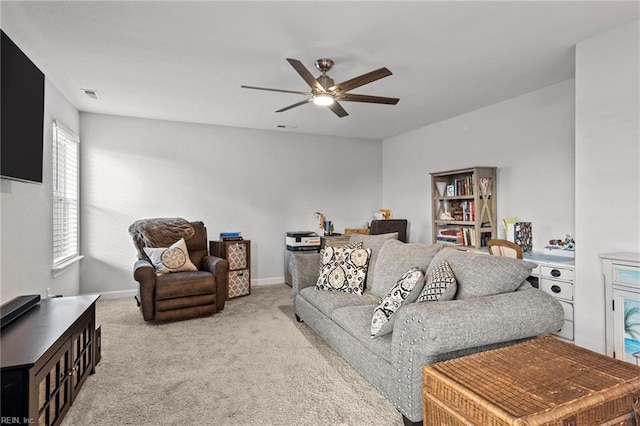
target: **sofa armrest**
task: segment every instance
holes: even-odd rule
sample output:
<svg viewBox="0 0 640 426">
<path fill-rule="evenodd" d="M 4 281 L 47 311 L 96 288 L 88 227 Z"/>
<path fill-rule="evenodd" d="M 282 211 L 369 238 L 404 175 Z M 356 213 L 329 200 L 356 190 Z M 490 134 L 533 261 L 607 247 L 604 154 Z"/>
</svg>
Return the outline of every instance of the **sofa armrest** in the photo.
<svg viewBox="0 0 640 426">
<path fill-rule="evenodd" d="M 215 277 L 217 289 L 216 302 L 218 311 L 223 310 L 225 303 L 228 298 L 228 275 L 229 265 L 228 260 L 211 255 L 207 255 L 203 257 L 202 263 L 203 269 L 212 273 Z"/>
<path fill-rule="evenodd" d="M 154 319 L 155 292 L 156 278 L 155 270 L 152 264 L 146 260 L 138 260 L 134 265 L 133 277 L 139 284 L 139 290 L 140 302 L 144 320 L 147 321 Z"/>
<path fill-rule="evenodd" d="M 490 344 L 504 342 L 536 336 L 543 333 L 559 331 L 565 321 L 562 307 L 556 299 L 541 290 L 532 288 L 524 290 L 485 297 L 436 303 L 415 303 L 408 305 L 399 311 L 394 328 L 394 343 L 409 337 L 425 343 L 421 347 L 421 351 L 428 355 L 435 355 Z"/>
<path fill-rule="evenodd" d="M 299 253 L 293 253 L 291 257 L 290 266 L 290 270 L 292 277 L 292 283 L 294 298 L 303 288 L 313 286 L 317 283 L 319 275 L 320 259 L 320 253 L 307 253 L 303 254 Z"/>
<path fill-rule="evenodd" d="M 523 290 L 491 296 L 471 299 L 440 302 L 413 303 L 403 307 L 398 311 L 392 336 L 392 362 L 398 375 L 396 379 L 400 391 L 395 393 L 392 400 L 408 418 L 420 418 L 422 378 L 422 367 L 428 364 L 496 347 L 507 345 L 545 333 L 558 331 L 564 323 L 564 314 L 560 303 L 553 297 L 538 289 L 532 288 Z"/>
</svg>

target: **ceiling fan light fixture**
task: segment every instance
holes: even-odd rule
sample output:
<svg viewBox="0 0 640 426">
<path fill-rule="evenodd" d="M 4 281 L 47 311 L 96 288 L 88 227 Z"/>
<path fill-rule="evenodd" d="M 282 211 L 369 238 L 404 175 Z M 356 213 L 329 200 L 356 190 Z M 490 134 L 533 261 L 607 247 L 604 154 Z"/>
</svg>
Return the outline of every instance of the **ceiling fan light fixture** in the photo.
<svg viewBox="0 0 640 426">
<path fill-rule="evenodd" d="M 320 93 L 316 95 L 315 94 L 313 101 L 316 105 L 327 106 L 332 105 L 334 102 L 334 98 L 331 94 L 327 93 Z"/>
</svg>

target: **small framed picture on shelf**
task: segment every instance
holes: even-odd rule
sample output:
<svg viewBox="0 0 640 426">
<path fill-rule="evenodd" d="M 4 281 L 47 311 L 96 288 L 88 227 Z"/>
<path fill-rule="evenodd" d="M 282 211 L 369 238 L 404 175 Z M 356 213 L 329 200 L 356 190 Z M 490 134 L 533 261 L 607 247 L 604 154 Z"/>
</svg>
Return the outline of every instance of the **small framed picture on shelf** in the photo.
<svg viewBox="0 0 640 426">
<path fill-rule="evenodd" d="M 455 190 L 454 185 L 447 185 L 446 191 L 446 195 L 449 196 L 455 196 Z"/>
</svg>

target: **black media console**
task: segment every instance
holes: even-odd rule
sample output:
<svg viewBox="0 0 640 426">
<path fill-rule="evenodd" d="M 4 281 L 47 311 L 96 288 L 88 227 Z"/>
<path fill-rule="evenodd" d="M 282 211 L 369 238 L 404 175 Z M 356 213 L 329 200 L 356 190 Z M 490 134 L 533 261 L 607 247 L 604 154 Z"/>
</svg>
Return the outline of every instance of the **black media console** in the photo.
<svg viewBox="0 0 640 426">
<path fill-rule="evenodd" d="M 22 315 L 16 317 L 7 325 L 2 327 L 0 335 L 1 391 L 0 418 L 9 420 L 14 424 L 53 426 L 60 424 L 88 376 L 94 372 L 99 344 L 96 331 L 95 304 L 100 295 L 77 296 L 45 299 L 30 308 Z"/>
</svg>

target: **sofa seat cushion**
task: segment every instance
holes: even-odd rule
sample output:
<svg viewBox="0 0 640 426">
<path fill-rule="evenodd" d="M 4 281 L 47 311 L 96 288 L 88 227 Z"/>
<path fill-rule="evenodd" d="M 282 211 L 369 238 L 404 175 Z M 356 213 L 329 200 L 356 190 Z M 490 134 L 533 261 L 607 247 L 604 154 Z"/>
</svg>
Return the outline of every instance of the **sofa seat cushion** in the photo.
<svg viewBox="0 0 640 426">
<path fill-rule="evenodd" d="M 383 358 L 388 362 L 391 362 L 392 333 L 387 334 L 376 338 L 371 338 L 371 319 L 377 305 L 366 305 L 362 306 L 352 306 L 339 308 L 334 311 L 332 317 L 335 323 L 360 342 L 364 346 L 372 352 Z"/>
<path fill-rule="evenodd" d="M 214 277 L 210 272 L 200 271 L 189 271 L 187 272 L 180 272 L 162 275 L 158 276 L 156 280 L 156 293 L 155 300 L 162 300 L 182 297 L 193 296 L 216 293 L 216 283 Z"/>
<path fill-rule="evenodd" d="M 379 252 L 373 277 L 373 282 L 370 291 L 380 298 L 384 297 L 387 293 L 405 273 L 410 269 L 416 267 L 425 272 L 436 254 L 441 250 L 442 246 L 437 244 L 404 243 L 398 240 L 389 240 L 384 243 Z"/>
<path fill-rule="evenodd" d="M 300 291 L 299 295 L 324 314 L 331 318 L 335 310 L 343 307 L 369 305 L 377 305 L 380 300 L 376 297 L 367 293 L 360 295 L 335 291 L 319 290 L 314 287 L 306 287 Z M 371 318 L 368 319 L 370 325 Z"/>
</svg>

